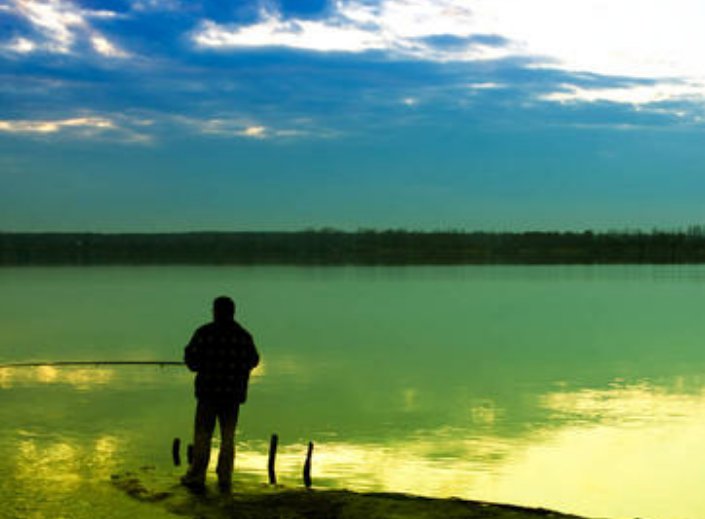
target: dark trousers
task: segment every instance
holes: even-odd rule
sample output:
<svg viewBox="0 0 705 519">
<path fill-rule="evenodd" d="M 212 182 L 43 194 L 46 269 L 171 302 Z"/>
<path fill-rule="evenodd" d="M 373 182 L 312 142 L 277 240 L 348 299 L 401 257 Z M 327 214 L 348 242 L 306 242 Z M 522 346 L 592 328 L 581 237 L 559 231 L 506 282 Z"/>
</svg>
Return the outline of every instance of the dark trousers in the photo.
<svg viewBox="0 0 705 519">
<path fill-rule="evenodd" d="M 203 483 L 205 479 L 210 457 L 211 440 L 217 418 L 221 436 L 221 442 L 217 468 L 219 484 L 224 485 L 231 485 L 235 452 L 234 438 L 239 412 L 239 403 L 232 401 L 211 401 L 199 399 L 196 407 L 193 455 L 193 461 L 188 472 L 188 479 L 194 482 Z"/>
</svg>

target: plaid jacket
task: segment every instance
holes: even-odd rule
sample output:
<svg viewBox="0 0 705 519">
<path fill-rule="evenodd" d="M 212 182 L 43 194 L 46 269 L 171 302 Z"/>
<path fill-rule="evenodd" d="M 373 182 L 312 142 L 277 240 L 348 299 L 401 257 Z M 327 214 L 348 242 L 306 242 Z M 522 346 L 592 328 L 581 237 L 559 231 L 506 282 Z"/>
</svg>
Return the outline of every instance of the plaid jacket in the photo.
<svg viewBox="0 0 705 519">
<path fill-rule="evenodd" d="M 245 403 L 247 396 L 247 388 L 250 372 L 259 362 L 259 356 L 250 333 L 235 321 L 220 323 L 212 322 L 198 328 L 185 349 L 184 360 L 189 369 L 196 372 L 195 393 L 198 399 L 233 401 L 237 403 Z"/>
</svg>

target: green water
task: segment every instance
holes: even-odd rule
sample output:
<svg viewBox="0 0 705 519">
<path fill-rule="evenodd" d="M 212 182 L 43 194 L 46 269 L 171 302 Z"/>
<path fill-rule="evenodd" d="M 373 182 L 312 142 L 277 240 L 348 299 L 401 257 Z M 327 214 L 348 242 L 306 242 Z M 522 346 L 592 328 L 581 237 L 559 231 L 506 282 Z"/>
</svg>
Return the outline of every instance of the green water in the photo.
<svg viewBox="0 0 705 519">
<path fill-rule="evenodd" d="M 236 468 L 241 479 L 266 482 L 266 455 L 270 433 L 280 434 L 279 478 L 283 484 L 298 486 L 307 442 L 315 440 L 314 485 L 500 501 L 603 517 L 695 518 L 705 516 L 705 358 L 705 267 L 623 267 L 277 268 L 65 268 L 0 269 L 0 362 L 40 360 L 178 360 L 193 329 L 207 320 L 213 296 L 231 294 L 238 304 L 238 318 L 253 334 L 263 359 L 240 419 Z M 190 438 L 193 407 L 191 376 L 184 368 L 103 367 L 0 369 L 0 517 L 168 517 L 164 510 L 134 501 L 110 487 L 110 474 L 143 468 L 175 480 L 182 470 L 171 467 L 170 444 L 173 437 Z"/>
</svg>

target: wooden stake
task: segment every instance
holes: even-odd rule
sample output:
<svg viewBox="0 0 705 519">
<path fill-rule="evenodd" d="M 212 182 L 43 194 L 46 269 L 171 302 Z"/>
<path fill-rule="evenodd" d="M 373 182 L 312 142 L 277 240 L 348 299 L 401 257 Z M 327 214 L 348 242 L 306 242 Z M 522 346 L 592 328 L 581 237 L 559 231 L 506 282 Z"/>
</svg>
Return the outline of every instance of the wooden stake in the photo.
<svg viewBox="0 0 705 519">
<path fill-rule="evenodd" d="M 180 440 L 177 436 L 177 438 L 174 438 L 172 445 L 172 456 L 173 462 L 175 466 L 180 466 L 181 464 L 180 451 Z"/>
<path fill-rule="evenodd" d="M 310 489 L 312 485 L 311 474 L 311 461 L 313 449 L 314 445 L 313 442 L 309 442 L 308 449 L 303 471 L 303 478 L 304 484 L 307 489 Z"/>
<path fill-rule="evenodd" d="M 190 467 L 193 463 L 193 445 L 191 444 L 190 443 L 187 447 L 187 460 Z"/>
<path fill-rule="evenodd" d="M 272 486 L 277 484 L 275 465 L 276 461 L 276 457 L 278 442 L 278 435 L 274 434 L 271 436 L 268 463 L 268 468 L 269 482 Z"/>
</svg>

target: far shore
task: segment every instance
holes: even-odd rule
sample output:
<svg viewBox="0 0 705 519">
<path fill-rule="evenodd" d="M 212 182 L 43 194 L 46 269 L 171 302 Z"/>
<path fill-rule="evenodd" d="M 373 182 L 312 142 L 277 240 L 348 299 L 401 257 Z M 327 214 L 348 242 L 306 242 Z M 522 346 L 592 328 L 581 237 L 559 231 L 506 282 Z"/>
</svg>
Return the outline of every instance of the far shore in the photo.
<svg viewBox="0 0 705 519">
<path fill-rule="evenodd" d="M 581 231 L 482 232 L 448 231 L 427 232 L 398 230 L 363 230 L 352 232 L 329 229 L 294 232 L 215 232 L 145 233 L 24 233 L 0 232 L 0 266 L 201 265 L 288 265 L 311 266 L 359 265 L 363 266 L 428 265 L 599 265 L 622 264 L 705 264 L 705 227 L 693 226 L 685 230 L 667 231 L 611 231 L 605 232 Z"/>
</svg>

